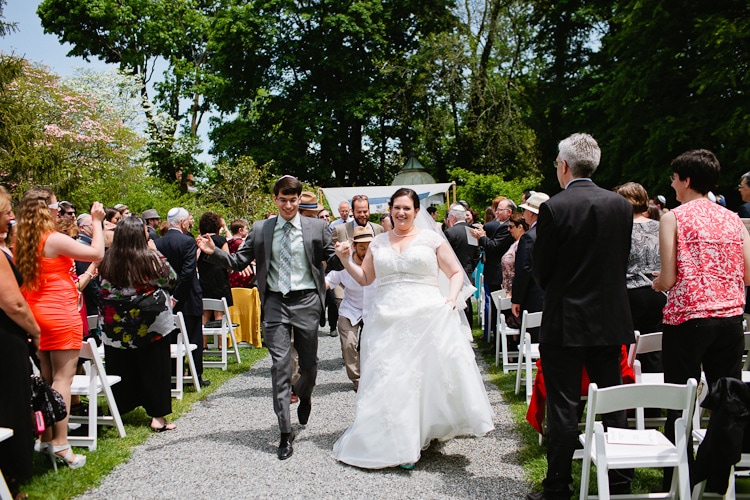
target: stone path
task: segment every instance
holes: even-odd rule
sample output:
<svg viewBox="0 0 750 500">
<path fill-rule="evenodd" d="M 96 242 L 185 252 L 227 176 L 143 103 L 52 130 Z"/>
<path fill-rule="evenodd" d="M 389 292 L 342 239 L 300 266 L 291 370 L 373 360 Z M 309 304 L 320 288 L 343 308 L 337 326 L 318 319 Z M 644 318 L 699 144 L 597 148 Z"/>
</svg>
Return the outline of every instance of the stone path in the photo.
<svg viewBox="0 0 750 500">
<path fill-rule="evenodd" d="M 177 420 L 178 430 L 154 435 L 134 449 L 129 461 L 115 468 L 98 487 L 87 492 L 81 498 L 99 499 L 268 498 L 364 498 L 372 499 L 459 498 L 523 499 L 529 489 L 518 461 L 519 436 L 500 392 L 486 380 L 485 384 L 495 412 L 495 430 L 484 437 L 456 439 L 427 449 L 413 472 L 400 469 L 362 470 L 339 463 L 331 457 L 332 446 L 353 419 L 355 395 L 346 376 L 341 358 L 339 339 L 320 333 L 318 384 L 313 395 L 313 408 L 309 423 L 304 429 L 295 423 L 294 456 L 284 462 L 277 459 L 278 429 L 271 401 L 270 358 L 266 357 L 247 372 L 228 381 L 204 401 L 196 402 L 190 412 Z M 486 373 L 486 366 L 479 360 L 481 372 Z M 296 408 L 294 404 L 292 419 L 296 423 Z"/>
</svg>

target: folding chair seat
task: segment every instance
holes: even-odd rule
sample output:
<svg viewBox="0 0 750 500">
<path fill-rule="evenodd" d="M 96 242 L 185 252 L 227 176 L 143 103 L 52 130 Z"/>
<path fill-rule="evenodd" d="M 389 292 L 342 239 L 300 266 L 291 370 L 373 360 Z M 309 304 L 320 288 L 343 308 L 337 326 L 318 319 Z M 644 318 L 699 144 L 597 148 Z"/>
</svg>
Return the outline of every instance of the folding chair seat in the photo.
<svg viewBox="0 0 750 500">
<path fill-rule="evenodd" d="M 1 470 L 0 470 L 0 500 L 13 500 L 13 498 Z M 13 429 L 2 427 L 0 427 L 0 442 L 1 442 L 12 437 L 14 433 Z"/>
<path fill-rule="evenodd" d="M 688 460 L 688 442 L 695 403 L 697 385 L 695 379 L 689 379 L 686 385 L 666 384 L 629 384 L 600 389 L 593 383 L 589 386 L 587 415 L 585 431 L 579 438 L 584 447 L 579 499 L 593 498 L 588 493 L 591 464 L 595 464 L 599 499 L 610 499 L 608 471 L 614 469 L 651 468 L 675 468 L 670 491 L 660 496 L 652 492 L 644 496 L 634 495 L 617 495 L 617 498 L 670 498 L 689 499 L 691 493 Z M 671 443 L 662 433 L 655 429 L 617 430 L 611 428 L 605 433 L 602 423 L 596 420 L 597 415 L 623 410 L 642 407 L 682 410 L 682 414 L 675 424 L 675 444 Z M 626 439 L 616 439 L 617 434 Z"/>
<path fill-rule="evenodd" d="M 102 359 L 94 339 L 90 338 L 81 347 L 79 357 L 87 360 L 84 364 L 86 375 L 75 375 L 71 387 L 71 395 L 88 396 L 88 416 L 69 416 L 69 422 L 74 423 L 88 424 L 88 432 L 86 436 L 79 436 L 69 435 L 69 442 L 74 446 L 84 446 L 91 450 L 95 450 L 97 445 L 97 437 L 98 425 L 115 425 L 121 438 L 126 435 L 119 411 L 111 390 L 111 386 L 120 381 L 122 377 L 114 375 L 107 375 L 103 365 Z M 98 415 L 97 396 L 104 396 L 111 416 Z"/>
<path fill-rule="evenodd" d="M 529 329 L 539 327 L 542 321 L 542 311 L 538 312 L 530 313 L 524 310 L 522 316 L 522 321 L 521 328 L 519 333 L 523 341 L 522 348 L 519 349 L 515 390 L 515 394 L 519 394 L 522 378 L 525 382 L 526 396 L 526 403 L 529 404 L 532 395 L 533 375 L 533 368 L 535 360 L 540 359 L 539 343 L 531 343 L 531 335 L 527 333 Z"/>
<path fill-rule="evenodd" d="M 189 342 L 183 316 L 181 312 L 174 314 L 175 325 L 178 329 L 177 338 L 177 342 L 170 345 L 170 352 L 171 358 L 176 360 L 175 376 L 172 377 L 172 381 L 175 385 L 171 392 L 172 397 L 182 400 L 184 393 L 184 384 L 189 382 L 193 384 L 197 392 L 201 392 L 201 388 L 191 352 L 197 349 L 197 345 Z M 186 358 L 188 363 L 189 376 L 185 378 L 184 369 L 184 362 Z"/>
<path fill-rule="evenodd" d="M 504 291 L 500 290 L 490 294 L 493 303 L 498 311 L 496 327 L 497 332 L 495 346 L 495 363 L 497 367 L 502 353 L 503 372 L 507 373 L 518 368 L 517 363 L 510 363 L 509 358 L 518 355 L 517 350 L 509 351 L 508 344 L 508 337 L 517 336 L 521 333 L 519 328 L 511 328 L 507 325 L 503 312 L 511 309 L 512 305 L 510 297 L 503 297 Z"/>
<path fill-rule="evenodd" d="M 204 367 L 217 367 L 226 372 L 228 364 L 227 358 L 229 354 L 234 354 L 238 363 L 241 363 L 238 345 L 234 332 L 234 325 L 232 324 L 228 306 L 225 298 L 219 299 L 213 299 L 203 298 L 203 307 L 204 311 L 215 311 L 224 313 L 222 319 L 206 323 L 203 327 L 203 337 L 210 337 L 208 348 L 203 350 L 203 356 L 212 358 L 220 355 L 220 361 L 210 360 L 204 360 Z M 227 334 L 231 339 L 232 347 L 230 350 L 227 345 Z"/>
</svg>

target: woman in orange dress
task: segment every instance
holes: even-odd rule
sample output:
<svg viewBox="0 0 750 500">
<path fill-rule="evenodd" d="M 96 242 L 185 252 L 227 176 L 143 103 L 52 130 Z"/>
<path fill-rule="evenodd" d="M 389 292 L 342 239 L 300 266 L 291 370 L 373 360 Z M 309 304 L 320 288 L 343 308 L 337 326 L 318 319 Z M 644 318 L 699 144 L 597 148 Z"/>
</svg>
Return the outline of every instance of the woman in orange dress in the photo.
<svg viewBox="0 0 750 500">
<path fill-rule="evenodd" d="M 55 224 L 58 212 L 58 202 L 53 192 L 47 189 L 38 188 L 27 191 L 22 198 L 18 212 L 18 235 L 16 247 L 16 264 L 23 278 L 22 291 L 41 330 L 39 354 L 42 376 L 55 389 L 61 394 L 68 408 L 70 407 L 72 379 L 75 374 L 82 337 L 81 320 L 78 311 L 78 293 L 71 274 L 73 260 L 99 262 L 104 256 L 104 245 L 102 226 L 104 211 L 102 205 L 96 201 L 90 210 L 94 225 L 91 246 L 86 246 L 55 230 Z M 72 468 L 82 467 L 86 461 L 86 456 L 72 453 L 67 437 L 68 417 L 43 433 L 41 448 L 49 454 L 51 459 L 61 462 Z"/>
</svg>

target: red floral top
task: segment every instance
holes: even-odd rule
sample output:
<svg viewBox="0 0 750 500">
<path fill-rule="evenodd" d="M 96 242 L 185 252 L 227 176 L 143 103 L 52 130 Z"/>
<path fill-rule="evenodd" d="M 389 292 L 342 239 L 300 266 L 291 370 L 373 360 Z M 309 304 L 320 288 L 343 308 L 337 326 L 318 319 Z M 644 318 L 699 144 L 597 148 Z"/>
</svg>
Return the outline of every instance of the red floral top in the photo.
<svg viewBox="0 0 750 500">
<path fill-rule="evenodd" d="M 742 248 L 744 226 L 736 214 L 706 199 L 700 199 L 683 204 L 672 211 L 676 219 L 677 229 L 677 278 L 674 287 L 669 291 L 667 302 L 663 311 L 663 323 L 671 325 L 678 325 L 692 319 L 703 318 L 725 318 L 742 314 L 745 300 L 744 263 Z"/>
</svg>

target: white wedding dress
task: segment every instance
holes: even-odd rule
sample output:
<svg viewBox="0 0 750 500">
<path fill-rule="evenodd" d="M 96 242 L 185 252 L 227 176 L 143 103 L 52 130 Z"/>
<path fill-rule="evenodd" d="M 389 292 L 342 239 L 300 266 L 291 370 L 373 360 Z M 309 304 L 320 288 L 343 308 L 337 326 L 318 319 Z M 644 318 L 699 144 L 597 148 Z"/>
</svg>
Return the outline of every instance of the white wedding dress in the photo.
<svg viewBox="0 0 750 500">
<path fill-rule="evenodd" d="M 333 456 L 339 461 L 362 468 L 383 468 L 418 462 L 422 449 L 428 448 L 432 439 L 447 440 L 460 435 L 481 436 L 493 429 L 493 414 L 475 358 L 459 315 L 465 314 L 448 305 L 438 286 L 439 269 L 435 250 L 445 240 L 433 231 L 421 230 L 400 255 L 390 244 L 388 233 L 378 235 L 370 245 L 378 284 L 376 297 L 365 320 L 360 342 L 361 378 L 357 395 L 355 421 L 334 445 Z"/>
</svg>

